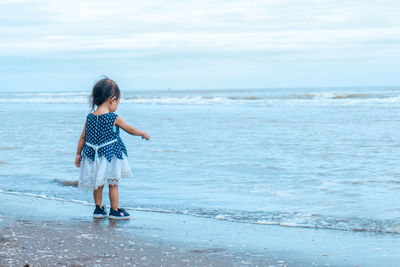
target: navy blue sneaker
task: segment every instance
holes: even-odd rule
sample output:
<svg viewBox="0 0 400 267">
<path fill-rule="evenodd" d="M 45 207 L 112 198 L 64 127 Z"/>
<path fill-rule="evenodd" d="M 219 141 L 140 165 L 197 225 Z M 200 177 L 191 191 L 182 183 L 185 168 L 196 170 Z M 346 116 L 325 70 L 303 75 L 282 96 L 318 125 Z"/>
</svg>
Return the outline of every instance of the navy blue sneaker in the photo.
<svg viewBox="0 0 400 267">
<path fill-rule="evenodd" d="M 105 218 L 107 217 L 107 213 L 105 209 L 106 208 L 104 204 L 100 209 L 100 206 L 98 205 L 97 204 L 93 214 L 93 218 L 100 219 Z"/>
<path fill-rule="evenodd" d="M 108 216 L 109 219 L 113 219 L 118 220 L 128 219 L 130 218 L 130 214 L 123 208 L 118 208 L 118 211 L 114 210 L 115 209 L 110 208 L 110 212 Z"/>
</svg>

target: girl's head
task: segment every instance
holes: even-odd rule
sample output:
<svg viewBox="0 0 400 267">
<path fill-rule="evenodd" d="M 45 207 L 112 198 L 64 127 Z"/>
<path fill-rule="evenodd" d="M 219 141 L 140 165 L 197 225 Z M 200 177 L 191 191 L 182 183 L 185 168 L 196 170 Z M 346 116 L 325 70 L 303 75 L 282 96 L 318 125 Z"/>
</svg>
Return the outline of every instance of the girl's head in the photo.
<svg viewBox="0 0 400 267">
<path fill-rule="evenodd" d="M 117 108 L 121 97 L 121 93 L 119 88 L 117 84 L 112 80 L 108 78 L 105 78 L 100 80 L 93 86 L 92 93 L 90 97 L 90 102 L 92 109 L 94 109 L 96 105 L 98 107 L 103 104 L 107 104 L 110 108 L 113 113 Z"/>
</svg>

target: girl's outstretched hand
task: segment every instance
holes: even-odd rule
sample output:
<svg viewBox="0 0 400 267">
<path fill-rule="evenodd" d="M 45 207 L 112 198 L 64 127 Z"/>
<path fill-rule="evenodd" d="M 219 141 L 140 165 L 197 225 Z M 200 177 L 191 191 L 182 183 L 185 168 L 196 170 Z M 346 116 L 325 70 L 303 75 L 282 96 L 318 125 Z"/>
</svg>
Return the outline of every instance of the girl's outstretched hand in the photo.
<svg viewBox="0 0 400 267">
<path fill-rule="evenodd" d="M 143 140 L 144 139 L 149 140 L 150 138 L 147 132 L 143 132 L 141 136 Z"/>
<path fill-rule="evenodd" d="M 81 155 L 79 154 L 77 154 L 75 160 L 75 165 L 79 168 L 81 164 L 80 165 Z"/>
</svg>

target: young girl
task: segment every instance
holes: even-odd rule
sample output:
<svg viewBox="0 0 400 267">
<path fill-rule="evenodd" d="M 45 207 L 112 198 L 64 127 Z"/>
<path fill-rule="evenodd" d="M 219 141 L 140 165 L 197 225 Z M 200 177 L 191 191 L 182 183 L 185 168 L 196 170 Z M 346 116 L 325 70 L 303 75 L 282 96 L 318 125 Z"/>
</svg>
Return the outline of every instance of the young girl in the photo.
<svg viewBox="0 0 400 267">
<path fill-rule="evenodd" d="M 108 184 L 109 188 L 109 195 L 111 206 L 108 219 L 129 219 L 129 214 L 122 208 L 118 207 L 119 194 L 118 189 L 118 183 L 121 178 L 132 176 L 127 157 L 128 157 L 126 148 L 122 140 L 119 135 L 119 127 L 130 134 L 140 136 L 144 139 L 149 140 L 149 135 L 145 132 L 137 129 L 124 122 L 118 115 L 114 113 L 117 109 L 121 98 L 121 93 L 117 84 L 111 79 L 106 78 L 97 82 L 94 86 L 92 91 L 91 100 L 92 111 L 96 105 L 98 107 L 94 112 L 87 115 L 83 130 L 78 143 L 75 164 L 80 170 L 80 174 L 78 188 L 85 191 L 92 190 L 96 207 L 93 214 L 93 218 L 104 218 L 108 216 L 104 205 L 102 205 L 102 193 L 104 184 Z"/>
</svg>

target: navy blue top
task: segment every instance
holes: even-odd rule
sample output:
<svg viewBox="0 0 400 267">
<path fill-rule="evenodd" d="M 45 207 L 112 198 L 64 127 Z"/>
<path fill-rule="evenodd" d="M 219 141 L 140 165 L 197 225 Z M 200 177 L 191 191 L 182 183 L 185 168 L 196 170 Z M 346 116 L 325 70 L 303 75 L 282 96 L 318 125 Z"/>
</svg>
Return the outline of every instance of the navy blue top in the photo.
<svg viewBox="0 0 400 267">
<path fill-rule="evenodd" d="M 97 146 L 103 144 L 112 140 L 117 139 L 118 141 L 100 148 L 98 150 L 98 157 L 104 156 L 110 163 L 113 156 L 115 156 L 120 159 L 123 160 L 122 152 L 127 156 L 127 151 L 125 146 L 122 140 L 119 135 L 119 126 L 113 126 L 114 122 L 118 115 L 112 112 L 103 114 L 99 115 L 94 115 L 91 113 L 88 114 L 86 119 L 85 136 L 85 141 L 93 145 Z M 83 155 L 90 159 L 94 162 L 94 149 L 85 144 L 82 151 Z"/>
</svg>

